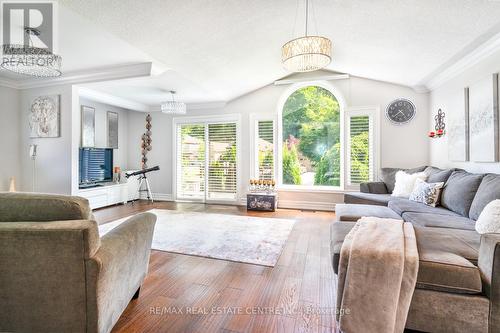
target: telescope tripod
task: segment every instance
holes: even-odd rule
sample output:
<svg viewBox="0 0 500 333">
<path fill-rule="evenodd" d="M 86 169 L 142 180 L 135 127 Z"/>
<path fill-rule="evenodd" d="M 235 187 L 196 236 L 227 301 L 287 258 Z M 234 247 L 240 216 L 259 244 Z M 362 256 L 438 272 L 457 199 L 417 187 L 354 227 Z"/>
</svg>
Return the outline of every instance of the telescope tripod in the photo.
<svg viewBox="0 0 500 333">
<path fill-rule="evenodd" d="M 141 192 L 146 192 L 147 196 L 147 200 L 152 202 L 153 204 L 153 198 L 150 185 L 146 175 L 146 172 L 139 177 L 138 195 L 139 199 L 140 197 Z M 147 185 L 146 186 L 146 188 L 142 190 L 143 184 Z"/>
</svg>

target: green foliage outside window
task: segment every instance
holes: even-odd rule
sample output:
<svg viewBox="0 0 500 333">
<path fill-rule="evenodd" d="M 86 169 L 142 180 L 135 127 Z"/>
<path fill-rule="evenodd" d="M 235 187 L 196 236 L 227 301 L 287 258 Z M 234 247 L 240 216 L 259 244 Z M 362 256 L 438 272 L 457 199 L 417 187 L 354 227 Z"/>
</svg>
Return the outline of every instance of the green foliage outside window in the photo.
<svg viewBox="0 0 500 333">
<path fill-rule="evenodd" d="M 341 177 L 340 168 L 341 158 L 340 115 L 340 107 L 337 99 L 330 91 L 318 86 L 309 86 L 297 90 L 286 100 L 282 114 L 283 136 L 283 184 L 298 185 L 340 186 Z M 361 133 L 351 136 L 351 174 L 359 175 L 363 179 L 369 179 L 369 133 L 366 131 Z"/>
<path fill-rule="evenodd" d="M 286 100 L 283 111 L 283 183 L 298 185 L 323 185 L 340 186 L 340 109 L 338 101 L 330 91 L 318 86 L 309 86 L 296 91 Z M 284 157 L 289 154 L 297 154 L 297 162 L 289 163 Z M 287 178 L 285 175 L 295 175 Z"/>
<path fill-rule="evenodd" d="M 289 149 L 286 145 L 283 148 L 283 152 L 282 156 L 283 160 L 283 183 L 288 184 L 292 184 L 297 185 L 301 184 L 300 164 L 298 158 L 297 150 L 293 144 Z"/>
</svg>

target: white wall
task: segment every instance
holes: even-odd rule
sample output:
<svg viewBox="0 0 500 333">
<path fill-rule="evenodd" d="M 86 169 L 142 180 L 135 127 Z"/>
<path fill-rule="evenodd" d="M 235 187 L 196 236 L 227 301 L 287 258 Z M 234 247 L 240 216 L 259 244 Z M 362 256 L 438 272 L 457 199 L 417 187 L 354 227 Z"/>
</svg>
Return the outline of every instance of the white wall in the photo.
<svg viewBox="0 0 500 333">
<path fill-rule="evenodd" d="M 172 189 L 172 137 L 172 117 L 158 112 L 151 113 L 152 119 L 152 149 L 148 154 L 148 167 L 159 165 L 161 170 L 148 174 L 149 181 L 156 198 L 167 199 L 171 199 Z M 129 111 L 128 126 L 128 170 L 135 170 L 141 169 L 141 136 L 146 131 L 145 126 L 146 122 L 145 119 L 147 114 L 142 112 Z"/>
<path fill-rule="evenodd" d="M 500 72 L 500 50 L 462 73 L 431 92 L 430 97 L 431 112 L 429 122 L 429 129 L 434 128 L 434 116 L 439 108 L 449 115 L 454 112 L 463 113 L 463 89 L 475 82 L 491 74 Z M 454 167 L 462 168 L 471 172 L 487 172 L 500 173 L 500 163 L 453 162 L 448 159 L 448 136 L 445 135 L 443 138 L 431 140 L 429 144 L 430 150 L 430 160 L 431 164 L 441 168 Z"/>
<path fill-rule="evenodd" d="M 118 149 L 114 149 L 113 158 L 114 166 L 118 166 L 125 170 L 128 168 L 128 119 L 129 111 L 125 109 L 102 103 L 93 101 L 85 98 L 80 98 L 80 107 L 82 105 L 91 107 L 95 109 L 95 147 L 103 148 L 107 148 L 107 112 L 109 111 L 118 113 L 118 118 L 119 122 L 118 127 Z M 79 133 L 82 131 L 78 128 Z"/>
<path fill-rule="evenodd" d="M 2 131 L 3 135 L 10 138 L 17 130 L 18 145 L 12 151 L 16 156 L 7 168 L 2 168 L 1 179 L 5 187 L 5 179 L 19 172 L 19 181 L 22 190 L 31 190 L 32 178 L 32 165 L 28 153 L 29 144 L 35 143 L 39 145 L 37 160 L 37 191 L 43 192 L 69 194 L 77 192 L 78 182 L 78 149 L 80 142 L 80 105 L 88 105 L 96 108 L 96 146 L 106 146 L 106 110 L 119 112 L 120 123 L 119 134 L 120 148 L 115 154 L 115 164 L 129 170 L 141 168 L 141 136 L 145 129 L 145 113 L 131 111 L 84 99 L 79 100 L 77 87 L 63 85 L 53 87 L 31 89 L 20 91 L 0 89 L 0 96 L 19 96 L 17 105 L 16 98 L 7 97 L 7 108 L 18 110 L 19 118 L 11 111 L 8 120 L 17 124 Z M 349 79 L 329 82 L 344 98 L 348 107 L 376 106 L 380 108 L 380 167 L 391 166 L 408 167 L 429 164 L 428 144 L 426 134 L 429 128 L 429 95 L 420 94 L 407 87 L 355 77 Z M 231 101 L 224 108 L 199 110 L 189 110 L 187 116 L 233 114 L 240 114 L 242 122 L 241 151 L 242 164 L 240 193 L 244 195 L 250 174 L 250 114 L 255 113 L 276 115 L 278 107 L 278 103 L 290 86 L 282 86 L 269 85 Z M 150 175 L 151 185 L 158 198 L 170 199 L 172 194 L 172 166 L 173 162 L 172 149 L 172 117 L 156 112 L 152 114 L 153 149 L 148 155 L 150 166 L 159 165 L 161 170 Z M 61 138 L 29 139 L 28 115 L 31 101 L 39 95 L 61 94 Z M 334 203 L 342 201 L 342 193 L 332 191 L 324 193 L 288 192 L 280 192 L 281 205 L 307 208 L 326 209 L 333 208 Z M 385 117 L 385 108 L 390 101 L 401 97 L 408 98 L 416 104 L 418 110 L 416 118 L 409 124 L 404 126 L 394 126 Z M 1 145 L 1 153 L 12 146 Z M 2 113 L 4 103 L 2 98 Z"/>
<path fill-rule="evenodd" d="M 388 83 L 355 77 L 349 79 L 329 82 L 343 95 L 348 107 L 371 106 L 380 106 L 381 167 L 411 167 L 428 164 L 429 160 L 427 136 L 429 115 L 428 108 L 429 103 L 428 94 L 420 94 L 407 87 Z M 232 114 L 236 113 L 241 114 L 242 123 L 241 154 L 243 160 L 241 173 L 242 181 L 241 194 L 245 193 L 248 180 L 250 176 L 250 130 L 249 115 L 255 113 L 276 114 L 279 100 L 290 86 L 281 86 L 269 85 L 231 101 L 224 108 L 200 110 L 188 110 L 188 116 Z M 168 196 L 172 194 L 172 117 L 159 113 L 152 113 L 153 148 L 148 157 L 150 166 L 160 165 L 161 170 L 152 174 L 150 178 L 152 182 L 153 192 Z M 309 208 L 333 208 L 333 203 L 342 201 L 342 194 L 333 192 L 319 195 L 307 193 L 301 192 L 289 192 L 280 194 L 281 203 L 285 205 L 292 204 Z M 390 101 L 401 97 L 408 98 L 414 102 L 418 110 L 415 118 L 409 125 L 397 126 L 392 124 L 385 118 L 385 108 Z M 140 137 L 144 130 L 145 119 L 146 113 L 130 112 L 129 117 L 129 168 L 140 168 Z M 314 207 L 308 202 L 315 202 Z"/>
<path fill-rule="evenodd" d="M 20 94 L 18 90 L 4 87 L 0 87 L 0 154 L 2 162 L 0 164 L 0 191 L 5 191 L 9 189 L 10 178 L 15 177 L 17 187 L 20 188 L 22 185 L 20 168 L 21 170 L 20 151 L 21 145 L 20 141 L 21 137 L 19 131 L 20 125 Z"/>
<path fill-rule="evenodd" d="M 21 145 L 19 150 L 21 163 L 22 191 L 31 191 L 33 179 L 32 174 L 32 162 L 29 156 L 29 148 L 30 144 L 38 144 L 36 163 L 36 182 L 35 191 L 40 192 L 66 194 L 72 194 L 72 174 L 75 172 L 74 161 L 75 156 L 72 147 L 73 136 L 74 134 L 72 121 L 74 112 L 73 89 L 72 85 L 61 85 L 52 87 L 27 89 L 20 91 L 21 100 L 20 105 L 21 120 L 18 129 L 21 136 Z M 61 134 L 60 138 L 46 138 L 30 139 L 28 118 L 32 101 L 38 96 L 60 94 L 60 106 L 61 114 L 60 118 Z"/>
</svg>

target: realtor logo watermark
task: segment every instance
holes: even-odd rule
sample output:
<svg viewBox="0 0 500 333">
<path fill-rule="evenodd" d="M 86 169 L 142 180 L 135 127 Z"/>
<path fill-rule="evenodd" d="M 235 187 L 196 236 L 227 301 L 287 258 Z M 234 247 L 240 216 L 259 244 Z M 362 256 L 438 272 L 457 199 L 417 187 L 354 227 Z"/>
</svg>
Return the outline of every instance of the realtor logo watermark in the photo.
<svg viewBox="0 0 500 333">
<path fill-rule="evenodd" d="M 54 40 L 54 4 L 50 2 L 37 3 L 27 2 L 14 2 L 2 1 L 2 44 L 6 45 L 19 45 L 30 46 L 47 49 L 48 52 L 53 52 Z M 39 32 L 39 36 L 26 33 L 26 28 Z"/>
<path fill-rule="evenodd" d="M 56 27 L 56 9 L 57 3 L 50 1 L 11 1 L 0 1 L 1 34 L 2 54 L 2 67 L 11 69 L 17 66 L 53 66 L 53 61 L 60 61 L 53 55 L 56 48 L 56 41 L 55 37 Z"/>
</svg>

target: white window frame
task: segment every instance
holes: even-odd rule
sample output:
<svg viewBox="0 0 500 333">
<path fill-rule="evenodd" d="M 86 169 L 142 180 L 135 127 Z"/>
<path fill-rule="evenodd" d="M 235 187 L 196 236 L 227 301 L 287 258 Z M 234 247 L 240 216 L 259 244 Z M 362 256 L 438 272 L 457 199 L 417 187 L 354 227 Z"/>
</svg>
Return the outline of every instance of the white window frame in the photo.
<svg viewBox="0 0 500 333">
<path fill-rule="evenodd" d="M 274 149 L 273 154 L 274 164 L 273 162 L 274 169 L 273 173 L 273 177 L 277 182 L 277 167 L 278 163 L 277 146 L 277 142 L 278 138 L 277 133 L 277 123 L 278 121 L 276 116 L 271 114 L 250 114 L 250 145 L 251 149 L 250 164 L 251 165 L 250 176 L 251 179 L 259 179 L 259 164 L 258 155 L 259 151 L 258 142 L 259 135 L 258 134 L 258 123 L 261 121 L 273 121 L 273 131 Z"/>
<path fill-rule="evenodd" d="M 345 185 L 344 189 L 348 191 L 350 190 L 355 191 L 359 190 L 359 184 L 353 185 L 348 184 L 350 168 L 350 147 L 346 144 L 350 142 L 350 118 L 357 116 L 366 116 L 370 117 L 373 143 L 372 160 L 373 166 L 373 181 L 378 180 L 378 169 L 380 161 L 380 153 L 379 155 L 380 147 L 380 107 L 376 106 L 367 106 L 363 107 L 350 107 L 346 109 L 345 116 L 345 135 L 344 142 L 346 142 L 344 161 L 346 161 L 345 166 L 345 174 L 344 172 Z"/>
<path fill-rule="evenodd" d="M 240 200 L 242 191 L 241 190 L 242 169 L 241 166 L 241 114 L 228 114 L 227 115 L 201 116 L 174 117 L 172 121 L 172 186 L 173 199 L 177 202 L 183 202 L 187 201 L 192 202 L 202 202 L 218 204 L 238 204 Z M 233 200 L 214 200 L 206 198 L 208 177 L 205 180 L 205 198 L 202 200 L 183 200 L 177 198 L 177 172 L 180 162 L 178 159 L 178 137 L 177 133 L 178 125 L 185 124 L 197 124 L 204 125 L 222 123 L 226 123 L 229 122 L 236 122 L 236 151 L 237 185 L 237 189 L 236 198 Z M 206 149 L 205 156 L 205 160 L 208 161 L 208 149 Z M 207 141 L 207 126 L 205 129 L 205 136 Z M 205 175 L 209 172 L 206 170 Z"/>
<path fill-rule="evenodd" d="M 345 159 L 345 113 L 346 105 L 344 97 L 337 88 L 327 81 L 309 81 L 305 82 L 302 82 L 291 85 L 282 95 L 278 103 L 277 108 L 277 157 L 276 161 L 277 169 L 277 181 L 278 189 L 286 191 L 328 192 L 335 193 L 343 191 L 345 179 L 345 169 L 344 165 Z M 284 106 L 289 97 L 296 91 L 307 86 L 318 86 L 327 90 L 335 96 L 339 104 L 340 112 L 340 142 L 341 146 L 340 153 L 340 173 L 341 177 L 340 182 L 340 186 L 314 186 L 294 185 L 282 184 L 283 174 L 282 166 L 283 132 L 282 115 Z"/>
</svg>

